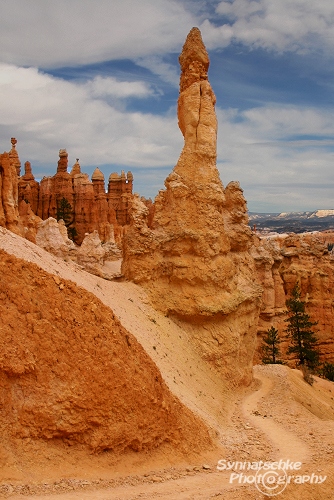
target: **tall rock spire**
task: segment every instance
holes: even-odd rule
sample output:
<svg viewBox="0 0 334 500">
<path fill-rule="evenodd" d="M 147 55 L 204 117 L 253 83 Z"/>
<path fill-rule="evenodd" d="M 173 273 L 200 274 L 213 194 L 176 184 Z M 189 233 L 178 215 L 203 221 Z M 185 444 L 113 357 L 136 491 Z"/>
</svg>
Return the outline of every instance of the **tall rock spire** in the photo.
<svg viewBox="0 0 334 500">
<path fill-rule="evenodd" d="M 187 37 L 181 53 L 179 57 L 179 62 L 181 67 L 180 84 L 180 93 L 185 90 L 193 83 L 205 80 L 208 80 L 209 56 L 202 40 L 201 33 L 197 27 L 194 27 L 189 33 Z"/>
<path fill-rule="evenodd" d="M 216 153 L 217 120 L 215 110 L 216 98 L 208 80 L 209 57 L 202 40 L 201 34 L 199 28 L 193 28 L 188 35 L 179 59 L 181 68 L 180 87 L 180 93 L 178 101 L 178 122 L 185 141 L 184 149 L 190 152 L 197 152 L 216 159 Z"/>
<path fill-rule="evenodd" d="M 21 164 L 18 153 L 16 149 L 17 139 L 15 138 L 11 138 L 11 142 L 12 146 L 11 150 L 9 154 L 10 159 L 11 163 L 14 167 L 16 169 L 17 175 L 20 178 Z"/>
<path fill-rule="evenodd" d="M 57 173 L 67 173 L 68 163 L 68 154 L 66 150 L 67 149 L 60 149 L 59 152 L 59 157 L 57 169 Z"/>
<path fill-rule="evenodd" d="M 178 112 L 179 125 L 184 137 L 184 146 L 177 164 L 165 181 L 166 190 L 161 190 L 155 199 L 153 222 L 149 225 L 148 210 L 138 197 L 132 205 L 132 223 L 123 240 L 124 255 L 122 269 L 126 277 L 142 285 L 149 292 L 153 305 L 168 315 L 175 317 L 194 333 L 194 341 L 198 342 L 204 357 L 210 360 L 226 377 L 238 382 L 250 381 L 260 297 L 263 290 L 255 283 L 255 264 L 248 250 L 252 244 L 252 235 L 248 224 L 247 209 L 242 190 L 237 182 L 230 183 L 224 190 L 216 164 L 216 144 L 217 122 L 215 110 L 215 97 L 209 82 L 207 74 L 209 59 L 198 28 L 193 28 L 187 38 L 180 56 L 181 73 Z"/>
</svg>

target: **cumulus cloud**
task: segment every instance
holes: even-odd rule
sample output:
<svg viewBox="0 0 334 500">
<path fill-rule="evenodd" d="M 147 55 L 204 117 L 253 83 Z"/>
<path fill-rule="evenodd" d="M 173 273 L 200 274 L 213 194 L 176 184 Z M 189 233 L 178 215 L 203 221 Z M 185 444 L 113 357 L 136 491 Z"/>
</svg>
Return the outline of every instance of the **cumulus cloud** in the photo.
<svg viewBox="0 0 334 500">
<path fill-rule="evenodd" d="M 99 0 L 59 0 L 53 3 L 42 0 L 12 0 L 2 4 L 0 23 L 1 62 L 0 69 L 0 130 L 1 150 L 10 148 L 10 137 L 17 137 L 21 161 L 31 160 L 35 174 L 50 175 L 54 173 L 60 148 L 67 148 L 71 161 L 78 157 L 85 171 L 94 166 L 117 170 L 122 166 L 132 169 L 142 178 L 140 194 L 154 196 L 167 173 L 175 164 L 182 148 L 183 138 L 177 126 L 175 101 L 167 112 L 167 100 L 160 106 L 164 91 L 174 95 L 179 79 L 177 60 L 172 64 L 171 53 L 179 53 L 187 33 L 194 26 L 200 26 L 207 49 L 220 49 L 236 43 L 273 52 L 293 51 L 299 54 L 331 54 L 334 43 L 334 5 L 331 0 L 231 0 L 209 2 L 188 0 Z M 239 180 L 251 208 L 258 210 L 274 204 L 287 210 L 322 208 L 332 208 L 334 133 L 331 109 L 271 103 L 277 95 L 264 85 L 253 90 L 246 104 L 251 109 L 217 109 L 219 121 L 218 162 L 224 184 L 232 180 Z M 116 77 L 105 71 L 107 64 L 84 69 L 79 66 L 120 59 L 131 60 L 137 65 L 120 65 Z M 251 80 L 244 81 L 238 77 L 231 80 L 236 103 Z M 66 66 L 73 66 L 70 80 L 54 77 L 38 68 L 62 75 Z M 150 100 L 155 113 L 141 111 Z M 319 73 L 327 58 L 319 58 Z M 138 71 L 138 65 L 153 72 Z M 324 77 L 326 86 L 330 80 Z"/>
<path fill-rule="evenodd" d="M 112 77 L 106 77 L 98 76 L 85 83 L 85 86 L 90 94 L 94 97 L 105 97 L 109 96 L 124 99 L 131 97 L 142 98 L 146 98 L 153 95 L 155 93 L 147 83 L 140 81 L 120 81 Z"/>
<path fill-rule="evenodd" d="M 12 0 L 1 4 L 0 32 L 1 60 L 11 64 L 49 68 L 65 66 L 75 66 L 109 60 L 126 58 L 130 59 L 160 53 L 175 49 L 183 42 L 185 34 L 195 23 L 195 18 L 182 2 L 175 0 L 141 0 L 137 2 L 130 0 L 100 0 L 96 2 L 89 0 L 58 0 L 54 2 L 48 2 L 44 0 Z"/>
<path fill-rule="evenodd" d="M 18 146 L 22 161 L 43 162 L 57 161 L 57 153 L 60 148 L 67 148 L 69 153 L 74 158 L 78 155 L 85 165 L 118 164 L 132 166 L 136 165 L 155 166 L 162 166 L 176 160 L 182 144 L 182 136 L 178 130 L 176 116 L 158 116 L 148 113 L 121 111 L 110 105 L 104 98 L 106 94 L 111 92 L 123 99 L 129 96 L 146 96 L 148 90 L 145 83 L 137 82 L 125 82 L 125 91 L 120 91 L 118 84 L 112 79 L 105 82 L 98 79 L 86 84 L 62 80 L 40 72 L 34 68 L 19 68 L 12 65 L 0 64 L 0 99 L 1 119 L 0 136 L 3 150 L 12 135 L 20 141 Z"/>
<path fill-rule="evenodd" d="M 265 106 L 241 112 L 237 110 L 218 110 L 219 127 L 218 142 L 218 163 L 222 180 L 225 185 L 232 180 L 239 180 L 243 188 L 251 210 L 262 211 L 279 211 L 284 207 L 288 210 L 311 210 L 320 207 L 333 207 L 332 193 L 334 182 L 334 174 L 331 166 L 334 155 L 334 140 L 325 139 L 329 136 L 334 136 L 334 125 L 331 119 L 331 112 L 326 110 L 306 109 L 290 106 L 279 108 L 275 106 Z"/>
<path fill-rule="evenodd" d="M 209 47 L 224 47 L 233 41 L 240 42 L 252 47 L 279 51 L 292 51 L 303 53 L 310 51 L 325 50 L 329 51 L 333 49 L 334 43 L 334 3 L 330 0 L 320 0 L 316 2 L 312 0 L 224 0 L 217 5 L 216 12 L 226 20 L 220 27 L 206 19 L 202 25 L 203 33 L 206 33 Z"/>
<path fill-rule="evenodd" d="M 163 179 L 175 164 L 182 148 L 183 138 L 177 126 L 176 112 L 174 108 L 165 115 L 119 110 L 107 101 L 110 94 L 123 101 L 132 96 L 146 97 L 151 91 L 145 82 L 128 82 L 123 92 L 115 79 L 98 78 L 86 83 L 66 81 L 43 73 L 34 68 L 19 68 L 15 66 L 2 64 L 0 68 L 0 100 L 1 116 L 0 137 L 3 149 L 9 149 L 11 136 L 17 136 L 21 161 L 31 160 L 36 175 L 50 175 L 54 173 L 60 148 L 67 148 L 71 163 L 78 156 L 85 171 L 85 166 L 109 165 L 106 175 L 115 169 L 110 165 L 122 165 L 126 168 L 135 168 L 138 176 L 151 179 L 146 186 L 141 185 L 140 193 L 153 197 L 157 192 L 157 186 L 163 187 Z M 267 205 L 295 209 L 332 208 L 332 189 L 334 178 L 332 170 L 334 145 L 334 127 L 331 111 L 300 107 L 267 105 L 242 111 L 235 109 L 224 110 L 217 108 L 219 124 L 218 145 L 218 163 L 224 185 L 233 180 L 239 180 L 244 189 L 250 209 L 265 210 Z M 159 178 L 158 169 L 164 172 Z"/>
</svg>

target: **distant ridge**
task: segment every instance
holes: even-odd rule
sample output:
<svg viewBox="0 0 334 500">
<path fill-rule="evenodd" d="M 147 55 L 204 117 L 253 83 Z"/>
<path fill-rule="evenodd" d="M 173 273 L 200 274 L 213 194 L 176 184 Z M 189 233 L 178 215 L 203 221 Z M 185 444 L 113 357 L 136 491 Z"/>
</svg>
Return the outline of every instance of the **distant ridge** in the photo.
<svg viewBox="0 0 334 500">
<path fill-rule="evenodd" d="M 255 224 L 257 230 L 265 232 L 275 231 L 279 233 L 288 232 L 302 233 L 300 232 L 322 231 L 332 229 L 334 230 L 334 209 L 319 209 L 314 211 L 296 212 L 268 213 L 249 212 L 249 225 L 253 228 Z"/>
</svg>

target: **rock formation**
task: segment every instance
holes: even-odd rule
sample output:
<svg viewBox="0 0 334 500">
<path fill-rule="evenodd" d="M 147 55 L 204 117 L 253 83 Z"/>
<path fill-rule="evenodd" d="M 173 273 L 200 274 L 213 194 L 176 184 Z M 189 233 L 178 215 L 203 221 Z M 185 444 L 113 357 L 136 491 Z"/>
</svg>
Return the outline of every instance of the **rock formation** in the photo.
<svg viewBox="0 0 334 500">
<path fill-rule="evenodd" d="M 116 173 L 112 173 L 109 177 L 108 184 L 108 203 L 110 208 L 115 211 L 117 222 L 122 226 L 129 224 L 129 209 L 130 203 L 132 199 L 133 177 L 132 173 L 128 172 L 126 176 L 124 171 L 122 171 L 120 176 Z"/>
<path fill-rule="evenodd" d="M 58 221 L 51 217 L 44 221 L 41 221 L 38 227 L 36 237 L 36 244 L 47 251 L 59 257 L 65 258 L 75 253 L 75 247 L 73 242 L 68 237 L 66 228 L 62 220 Z"/>
<path fill-rule="evenodd" d="M 120 242 L 122 237 L 122 226 L 129 223 L 129 207 L 132 197 L 133 177 L 131 172 L 118 174 L 114 173 L 109 176 L 108 191 L 106 193 L 104 175 L 97 167 L 90 180 L 88 174 L 82 173 L 78 158 L 73 166 L 70 173 L 68 173 L 68 152 L 64 149 L 60 149 L 57 173 L 52 177 L 44 177 L 39 184 L 33 176 L 30 162 L 25 162 L 25 174 L 19 179 L 18 190 L 19 201 L 24 200 L 29 203 L 32 211 L 42 219 L 56 218 L 61 200 L 65 199 L 72 208 L 66 225 L 71 228 L 75 235 L 76 243 L 81 244 L 86 234 L 97 230 L 102 241 L 111 243 Z M 20 162 L 12 152 L 12 163 L 15 167 Z"/>
<path fill-rule="evenodd" d="M 70 207 L 69 220 L 65 222 L 72 232 L 76 242 L 80 245 L 86 234 L 97 230 L 103 243 L 120 244 L 123 232 L 122 227 L 129 223 L 129 208 L 132 197 L 133 177 L 131 172 L 118 174 L 113 172 L 109 178 L 108 189 L 106 193 L 104 175 L 97 167 L 90 180 L 88 174 L 82 173 L 78 158 L 72 168 L 71 173 L 68 173 L 68 152 L 64 149 L 60 150 L 56 175 L 43 178 L 40 183 L 36 181 L 29 161 L 25 161 L 25 173 L 20 177 L 21 162 L 16 148 L 17 140 L 12 137 L 11 142 L 12 146 L 11 151 L 0 156 L 0 225 L 27 236 L 33 242 L 35 231 L 32 227 L 32 220 L 31 213 L 46 221 L 49 217 L 57 218 L 61 201 L 66 200 Z M 29 231 L 19 223 L 19 205 L 22 210 L 22 217 L 27 218 L 29 211 Z M 21 200 L 29 204 L 31 212 L 23 205 Z"/>
<path fill-rule="evenodd" d="M 68 152 L 64 149 L 59 150 L 59 159 L 56 174 L 52 177 L 43 177 L 40 183 L 40 192 L 37 215 L 44 220 L 50 217 L 57 218 L 57 212 L 59 207 L 59 203 L 61 199 L 65 198 L 72 208 L 73 210 L 74 202 L 74 194 L 72 186 L 72 176 L 67 172 L 68 164 Z"/>
<path fill-rule="evenodd" d="M 188 36 L 179 59 L 181 67 L 180 92 L 178 103 L 178 114 L 179 126 L 184 137 L 184 145 L 179 161 L 165 182 L 166 190 L 161 190 L 155 200 L 152 222 L 148 225 L 149 209 L 137 196 L 133 202 L 131 212 L 131 224 L 124 237 L 122 270 L 126 278 L 142 285 L 147 289 L 155 306 L 183 323 L 183 327 L 189 330 L 204 357 L 215 365 L 226 377 L 237 383 L 248 383 L 251 379 L 251 368 L 256 336 L 256 328 L 260 303 L 261 288 L 254 281 L 255 270 L 254 261 L 249 252 L 252 241 L 252 235 L 248 225 L 246 205 L 241 188 L 237 182 L 230 183 L 224 191 L 216 165 L 216 143 L 217 121 L 215 111 L 215 97 L 208 80 L 209 59 L 198 29 L 193 27 Z"/>
<path fill-rule="evenodd" d="M 4 227 L 16 233 L 19 233 L 18 223 L 19 221 L 18 198 L 18 175 L 17 170 L 19 161 L 17 153 L 15 149 L 16 140 L 12 138 L 12 149 L 10 153 L 5 152 L 0 155 L 0 226 Z M 12 152 L 15 151 L 16 155 Z"/>
<path fill-rule="evenodd" d="M 39 185 L 38 181 L 36 181 L 32 171 L 31 165 L 29 161 L 25 161 L 25 174 L 19 178 L 18 184 L 18 188 L 19 204 L 23 200 L 29 204 L 31 209 L 34 214 L 37 214 L 38 209 L 39 191 Z"/>
<path fill-rule="evenodd" d="M 291 292 L 296 282 L 301 286 L 301 299 L 306 302 L 306 311 L 310 316 L 312 320 L 319 322 L 314 329 L 319 339 L 319 348 L 322 361 L 334 362 L 334 333 L 333 310 L 334 264 L 334 256 L 328 250 L 322 234 L 311 233 L 282 235 L 261 238 L 253 248 L 252 253 L 255 258 L 258 278 L 264 288 L 258 330 L 258 351 L 254 361 L 258 363 L 261 359 L 260 347 L 262 337 L 272 325 L 278 329 L 282 341 L 281 348 L 283 356 L 286 360 L 286 350 L 289 344 L 289 340 L 285 333 L 286 327 L 286 300 L 291 297 Z M 292 366 L 295 364 L 290 355 Z"/>
<path fill-rule="evenodd" d="M 19 176 L 20 178 L 21 164 L 18 153 L 16 149 L 16 146 L 17 142 L 16 138 L 11 138 L 11 141 L 12 147 L 9 153 L 10 160 L 12 165 L 16 170 L 18 178 Z"/>
<path fill-rule="evenodd" d="M 36 236 L 38 228 L 42 220 L 32 211 L 30 203 L 28 203 L 24 200 L 21 200 L 19 204 L 19 234 L 25 238 L 33 243 L 36 243 Z"/>
<path fill-rule="evenodd" d="M 115 455 L 131 450 L 146 451 L 168 443 L 184 452 L 201 451 L 211 445 L 208 430 L 201 420 L 195 416 L 169 391 L 157 367 L 134 337 L 123 327 L 111 311 L 94 296 L 70 282 L 48 274 L 35 265 L 9 255 L 1 250 L 0 255 L 0 396 L 1 400 L 0 429 L 2 439 L 1 452 L 8 447 L 13 456 L 27 440 L 32 441 L 44 440 L 88 447 L 93 452 L 112 450 Z"/>
<path fill-rule="evenodd" d="M 103 277 L 102 267 L 104 263 L 105 255 L 105 251 L 102 245 L 97 231 L 96 230 L 92 233 L 86 234 L 84 239 L 77 253 L 77 262 L 84 267 L 87 271 L 99 276 Z"/>
</svg>

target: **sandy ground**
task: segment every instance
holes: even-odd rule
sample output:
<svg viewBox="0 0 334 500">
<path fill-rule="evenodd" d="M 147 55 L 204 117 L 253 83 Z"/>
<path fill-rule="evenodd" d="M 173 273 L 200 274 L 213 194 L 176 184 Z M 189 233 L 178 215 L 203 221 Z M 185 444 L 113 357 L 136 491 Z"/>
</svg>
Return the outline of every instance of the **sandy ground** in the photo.
<svg viewBox="0 0 334 500">
<path fill-rule="evenodd" d="M 96 295 L 103 303 L 111 308 L 124 325 L 139 341 L 157 365 L 170 389 L 178 398 L 207 423 L 218 444 L 217 449 L 201 456 L 183 457 L 164 449 L 144 456 L 133 454 L 118 460 L 107 454 L 95 458 L 80 450 L 67 450 L 67 455 L 54 450 L 45 449 L 42 456 L 36 458 L 28 471 L 19 471 L 1 471 L 0 498 L 45 500 L 96 499 L 219 499 L 264 499 L 275 495 L 282 499 L 334 499 L 334 383 L 317 379 L 312 387 L 305 383 L 300 372 L 283 366 L 254 366 L 254 382 L 251 388 L 239 392 L 228 390 L 212 368 L 204 362 L 192 347 L 187 334 L 170 320 L 152 308 L 143 290 L 134 284 L 120 281 L 107 281 L 87 273 L 74 263 L 61 260 L 0 227 L 0 247 L 9 253 L 35 263 L 46 271 L 66 280 L 70 280 Z M 281 493 L 277 485 L 246 483 L 254 478 L 254 472 L 241 470 L 238 463 L 271 462 L 281 460 L 302 463 L 301 470 L 286 470 L 290 481 Z M 230 470 L 217 470 L 218 460 L 225 465 L 229 462 Z M 302 479 L 302 484 L 296 483 L 296 477 L 309 476 Z M 120 263 L 111 263 L 116 272 Z M 327 478 L 319 485 L 320 476 Z"/>
</svg>

